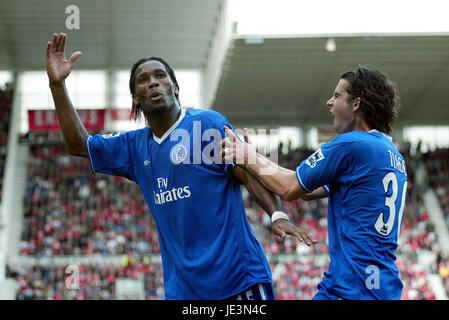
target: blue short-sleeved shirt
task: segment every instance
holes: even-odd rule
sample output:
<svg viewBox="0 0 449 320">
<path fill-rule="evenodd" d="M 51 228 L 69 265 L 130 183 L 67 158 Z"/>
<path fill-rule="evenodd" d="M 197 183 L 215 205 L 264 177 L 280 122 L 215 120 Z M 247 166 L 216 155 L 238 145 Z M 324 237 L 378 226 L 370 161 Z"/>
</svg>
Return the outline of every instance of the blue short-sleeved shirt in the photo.
<svg viewBox="0 0 449 320">
<path fill-rule="evenodd" d="M 129 132 L 103 136 L 101 135 L 89 136 L 85 142 L 92 171 L 126 177 L 139 185 L 158 227 L 163 268 L 166 299 L 224 299 L 240 292 L 257 283 L 270 283 L 272 280 L 270 268 L 262 247 L 256 238 L 245 214 L 239 183 L 230 177 L 227 169 L 234 164 L 216 164 L 221 140 L 225 135 L 223 125 L 233 128 L 222 115 L 213 111 L 182 109 L 177 121 L 161 139 L 155 137 L 149 127 Z"/>
<path fill-rule="evenodd" d="M 407 178 L 405 162 L 389 137 L 374 130 L 369 132 L 355 131 L 339 135 L 330 142 L 322 145 L 317 151 L 299 165 L 296 171 L 298 182 L 305 191 L 310 192 L 321 186 L 327 186 L 329 195 L 328 210 L 328 222 L 330 267 L 319 286 L 318 297 L 330 296 L 346 299 L 400 299 L 403 286 L 395 262 L 395 251 L 405 206 L 405 200 L 407 188 Z"/>
</svg>

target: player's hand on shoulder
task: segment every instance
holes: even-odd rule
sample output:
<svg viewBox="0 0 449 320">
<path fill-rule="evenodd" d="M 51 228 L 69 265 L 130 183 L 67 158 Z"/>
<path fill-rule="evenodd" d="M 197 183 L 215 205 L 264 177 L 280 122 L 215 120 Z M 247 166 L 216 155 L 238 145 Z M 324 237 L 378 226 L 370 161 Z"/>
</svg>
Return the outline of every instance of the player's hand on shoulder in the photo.
<svg viewBox="0 0 449 320">
<path fill-rule="evenodd" d="M 237 165 L 246 166 L 250 163 L 255 163 L 257 152 L 255 148 L 251 143 L 248 138 L 247 129 L 245 128 L 243 132 L 244 138 L 243 142 L 229 127 L 225 126 L 224 129 L 228 137 L 222 140 L 220 153 L 224 163 L 235 162 Z"/>
</svg>

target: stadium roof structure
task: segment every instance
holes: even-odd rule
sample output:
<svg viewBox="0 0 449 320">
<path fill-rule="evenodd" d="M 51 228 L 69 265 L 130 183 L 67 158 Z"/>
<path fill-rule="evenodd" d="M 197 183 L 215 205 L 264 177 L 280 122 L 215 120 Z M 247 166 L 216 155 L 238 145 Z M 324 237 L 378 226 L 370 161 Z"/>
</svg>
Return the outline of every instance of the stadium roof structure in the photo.
<svg viewBox="0 0 449 320">
<path fill-rule="evenodd" d="M 449 125 L 449 35 L 399 35 L 389 34 L 387 35 L 347 35 L 267 37 L 259 36 L 238 36 L 233 39 L 224 64 L 213 104 L 215 109 L 225 115 L 234 126 L 293 126 L 330 125 L 332 121 L 326 102 L 331 96 L 340 77 L 345 71 L 353 70 L 360 64 L 378 68 L 385 72 L 398 86 L 402 102 L 398 120 L 398 125 Z M 336 51 L 326 51 L 326 44 L 329 38 L 333 38 L 336 45 Z"/>
<path fill-rule="evenodd" d="M 250 36 L 233 34 L 233 26 L 228 15 L 228 0 L 96 0 L 38 0 L 2 0 L 0 14 L 0 70 L 22 71 L 45 70 L 45 47 L 54 32 L 64 32 L 68 34 L 67 55 L 79 49 L 84 52 L 76 64 L 76 70 L 129 70 L 134 62 L 141 57 L 160 56 L 167 60 L 174 69 L 199 69 L 202 73 L 202 103 L 222 113 L 236 126 L 329 126 L 332 116 L 327 111 L 326 102 L 332 93 L 341 74 L 362 64 L 379 68 L 398 84 L 402 102 L 398 123 L 404 125 L 449 125 L 449 38 L 448 34 L 369 34 L 365 35 L 343 34 L 328 35 Z M 80 28 L 73 30 L 66 29 L 67 8 L 75 4 L 80 10 Z M 336 51 L 327 51 L 325 47 L 329 37 L 336 41 Z"/>
<path fill-rule="evenodd" d="M 67 50 L 70 54 L 79 49 L 84 55 L 77 62 L 76 69 L 130 70 L 133 63 L 142 57 L 163 56 L 175 69 L 204 68 L 211 51 L 211 46 L 223 9 L 223 2 L 219 0 L 150 0 L 131 0 L 127 1 L 115 0 L 64 0 L 60 1 L 50 0 L 31 1 L 27 0 L 2 0 L 0 11 L 0 69 L 17 71 L 45 70 L 45 48 L 53 33 L 65 32 L 68 36 Z M 79 9 L 80 24 L 78 29 L 68 30 L 65 23 L 70 14 L 65 11 L 70 5 L 76 5 Z"/>
</svg>

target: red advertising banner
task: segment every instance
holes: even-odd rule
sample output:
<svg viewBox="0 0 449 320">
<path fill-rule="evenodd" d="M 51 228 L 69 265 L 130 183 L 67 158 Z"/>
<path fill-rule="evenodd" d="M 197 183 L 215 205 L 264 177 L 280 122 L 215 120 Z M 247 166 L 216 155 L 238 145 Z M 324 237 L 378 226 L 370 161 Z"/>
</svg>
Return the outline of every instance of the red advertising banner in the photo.
<svg viewBox="0 0 449 320">
<path fill-rule="evenodd" d="M 60 128 L 55 110 L 28 110 L 29 128 L 29 132 L 38 131 L 60 131 Z M 104 130 L 105 114 L 105 109 L 94 109 L 92 110 L 84 109 L 82 110 L 76 110 L 79 116 L 87 131 L 88 130 Z"/>
<path fill-rule="evenodd" d="M 114 120 L 130 120 L 131 112 L 131 108 L 125 108 L 127 109 L 119 108 L 115 108 L 108 110 L 110 111 L 111 119 Z"/>
</svg>

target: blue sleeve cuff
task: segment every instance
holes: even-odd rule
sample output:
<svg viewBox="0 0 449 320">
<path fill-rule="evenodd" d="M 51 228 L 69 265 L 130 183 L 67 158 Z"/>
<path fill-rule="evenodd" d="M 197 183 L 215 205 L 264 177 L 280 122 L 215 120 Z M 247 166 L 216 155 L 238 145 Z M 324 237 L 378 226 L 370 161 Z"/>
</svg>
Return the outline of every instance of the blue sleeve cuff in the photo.
<svg viewBox="0 0 449 320">
<path fill-rule="evenodd" d="M 85 142 L 87 154 L 89 161 L 91 171 L 95 174 L 96 173 L 94 168 L 93 161 L 90 150 L 90 144 L 89 146 L 90 139 L 93 137 L 90 135 L 88 135 Z"/>
<path fill-rule="evenodd" d="M 300 185 L 307 193 L 311 193 L 311 192 L 304 184 L 299 174 L 299 166 L 296 170 L 296 176 L 298 181 Z"/>
</svg>

